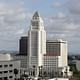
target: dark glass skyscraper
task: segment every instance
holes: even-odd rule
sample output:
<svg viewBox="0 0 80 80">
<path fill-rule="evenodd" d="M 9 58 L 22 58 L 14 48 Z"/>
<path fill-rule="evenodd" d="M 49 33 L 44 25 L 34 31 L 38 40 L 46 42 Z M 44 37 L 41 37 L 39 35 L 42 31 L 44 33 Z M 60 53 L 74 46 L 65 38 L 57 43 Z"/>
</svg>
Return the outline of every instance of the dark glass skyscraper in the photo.
<svg viewBox="0 0 80 80">
<path fill-rule="evenodd" d="M 22 37 L 21 36 L 19 43 L 19 54 L 22 55 L 27 55 L 28 49 L 28 37 L 26 36 Z"/>
</svg>

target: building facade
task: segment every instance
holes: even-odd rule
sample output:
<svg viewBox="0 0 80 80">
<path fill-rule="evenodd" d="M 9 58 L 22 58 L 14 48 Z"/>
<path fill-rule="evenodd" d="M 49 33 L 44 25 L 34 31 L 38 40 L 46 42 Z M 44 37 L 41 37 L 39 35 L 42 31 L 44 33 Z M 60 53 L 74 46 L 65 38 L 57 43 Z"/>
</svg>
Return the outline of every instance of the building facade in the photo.
<svg viewBox="0 0 80 80">
<path fill-rule="evenodd" d="M 65 68 L 68 68 L 68 63 L 67 63 L 67 42 L 62 40 L 62 39 L 55 39 L 55 40 L 53 39 L 53 40 L 47 40 L 47 42 L 46 42 L 46 54 L 44 55 L 44 69 L 47 73 L 50 73 L 53 74 L 55 76 L 55 73 L 58 72 L 59 74 L 57 74 L 61 76 L 65 72 Z M 54 73 L 54 74 L 53 73 Z"/>
<path fill-rule="evenodd" d="M 14 60 L 19 60 L 21 65 L 19 66 L 22 68 L 26 70 L 27 70 L 28 62 L 28 60 L 27 62 L 28 56 L 26 55 L 16 55 L 12 56 Z"/>
<path fill-rule="evenodd" d="M 19 43 L 19 55 L 27 55 L 28 53 L 28 37 L 26 36 L 24 36 L 20 38 Z"/>
<path fill-rule="evenodd" d="M 16 60 L 11 60 L 11 58 L 9 54 L 0 54 L 0 80 L 14 80 L 15 78 L 18 79 L 20 78 L 20 61 Z M 15 77 L 15 73 L 14 70 L 17 70 L 18 72 Z"/>
<path fill-rule="evenodd" d="M 59 60 L 60 64 L 59 66 L 62 67 L 68 66 L 67 57 L 68 53 L 67 52 L 67 41 L 63 41 L 62 39 L 54 39 L 56 40 L 52 39 L 54 40 L 47 40 L 46 47 L 46 55 L 44 56 L 48 56 L 46 57 L 51 56 L 57 57 L 55 56 L 60 57 L 60 62 Z"/>
<path fill-rule="evenodd" d="M 20 61 L 15 61 L 11 60 L 13 61 L 0 61 L 0 80 L 14 80 L 16 78 L 19 79 L 20 77 Z M 18 73 L 15 78 L 14 70 L 15 69 L 19 70 L 18 71 Z"/>
<path fill-rule="evenodd" d="M 36 66 L 37 69 L 38 67 L 43 65 L 43 54 L 46 54 L 46 33 L 44 29 L 44 26 L 43 21 L 38 12 L 35 12 L 32 18 L 31 22 L 31 26 L 28 32 L 29 42 L 28 50 L 29 48 L 28 55 L 29 53 L 28 57 L 29 56 L 28 62 L 29 60 L 29 66 L 28 67 L 30 68 L 34 66 Z M 33 58 L 36 57 L 35 59 L 35 63 L 34 63 Z M 33 62 L 34 64 L 32 64 Z"/>
<path fill-rule="evenodd" d="M 53 75 L 54 72 L 54 76 L 56 72 L 59 72 L 59 75 L 62 75 L 62 71 L 64 76 L 67 75 L 65 73 L 67 69 L 68 74 L 70 75 L 69 69 L 67 61 L 67 42 L 60 39 L 56 39 L 54 40 L 47 40 L 46 43 L 46 54 L 43 55 L 43 64 L 44 72 L 45 70 L 48 74 L 49 73 Z M 26 67 L 29 63 L 27 59 L 28 59 L 28 56 L 19 55 L 14 57 L 18 59 L 16 60 L 21 60 L 21 67 L 24 68 L 25 68 L 25 70 L 33 71 L 33 67 L 34 66 L 30 67 L 30 69 Z M 37 65 L 36 59 L 37 61 L 37 56 L 33 56 L 31 57 L 32 61 L 31 64 L 34 65 L 36 64 Z"/>
</svg>

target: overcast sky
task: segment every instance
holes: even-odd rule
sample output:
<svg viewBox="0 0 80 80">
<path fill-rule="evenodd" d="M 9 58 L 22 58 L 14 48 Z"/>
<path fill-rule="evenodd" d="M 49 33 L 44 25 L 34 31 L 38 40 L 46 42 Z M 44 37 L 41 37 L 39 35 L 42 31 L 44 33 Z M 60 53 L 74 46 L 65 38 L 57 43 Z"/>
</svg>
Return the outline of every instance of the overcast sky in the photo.
<svg viewBox="0 0 80 80">
<path fill-rule="evenodd" d="M 0 0 L 0 50 L 19 50 L 19 41 L 20 37 L 25 35 L 26 37 L 27 33 L 27 32 L 30 26 L 30 20 L 35 11 L 38 11 L 41 15 L 44 20 L 45 25 L 45 29 L 47 32 L 47 38 L 62 38 L 63 40 L 67 40 L 68 42 L 68 48 L 69 52 L 78 53 L 80 53 L 80 0 Z"/>
</svg>

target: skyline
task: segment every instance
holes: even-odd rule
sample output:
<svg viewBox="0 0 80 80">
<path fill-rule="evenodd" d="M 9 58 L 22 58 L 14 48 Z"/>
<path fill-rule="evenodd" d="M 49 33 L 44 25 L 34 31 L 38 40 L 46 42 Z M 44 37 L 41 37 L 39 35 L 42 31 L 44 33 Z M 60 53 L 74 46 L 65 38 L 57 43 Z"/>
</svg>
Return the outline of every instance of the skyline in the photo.
<svg viewBox="0 0 80 80">
<path fill-rule="evenodd" d="M 48 0 L 45 1 L 41 0 L 13 0 L 15 1 L 9 0 L 0 0 L 0 50 L 18 50 L 19 48 L 19 40 L 21 36 L 27 35 L 28 28 L 30 27 L 30 22 L 31 18 L 35 11 L 38 11 L 41 15 L 41 16 L 44 20 L 45 29 L 47 33 L 47 37 L 50 38 L 62 38 L 63 40 L 67 40 L 68 42 L 68 46 L 69 52 L 79 53 L 80 49 L 80 36 L 79 32 L 80 30 L 79 26 L 80 28 L 80 22 L 79 24 L 80 18 L 79 20 L 80 14 L 80 9 L 77 7 L 80 7 L 80 1 L 78 0 L 50 0 L 52 1 Z"/>
</svg>

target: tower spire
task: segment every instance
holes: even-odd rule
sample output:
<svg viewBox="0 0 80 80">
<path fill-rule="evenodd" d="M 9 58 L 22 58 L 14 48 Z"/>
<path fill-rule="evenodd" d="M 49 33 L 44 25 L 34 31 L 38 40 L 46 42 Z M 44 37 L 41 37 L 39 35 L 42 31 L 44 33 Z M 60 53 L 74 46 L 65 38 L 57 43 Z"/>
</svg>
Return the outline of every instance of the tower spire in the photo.
<svg viewBox="0 0 80 80">
<path fill-rule="evenodd" d="M 33 16 L 33 18 L 36 17 L 34 18 L 40 17 L 39 13 L 37 12 L 39 11 L 36 11 Z"/>
</svg>

